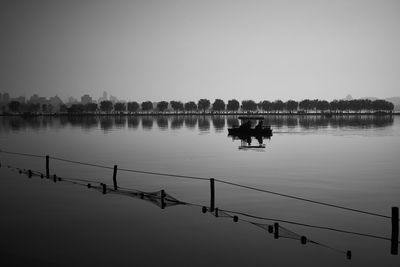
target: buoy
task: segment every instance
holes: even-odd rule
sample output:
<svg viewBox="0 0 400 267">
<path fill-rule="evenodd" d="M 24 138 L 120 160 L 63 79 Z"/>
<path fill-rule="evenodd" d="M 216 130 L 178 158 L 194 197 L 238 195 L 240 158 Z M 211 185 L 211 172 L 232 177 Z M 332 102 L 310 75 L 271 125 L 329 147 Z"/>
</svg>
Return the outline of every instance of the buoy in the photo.
<svg viewBox="0 0 400 267">
<path fill-rule="evenodd" d="M 43 180 L 44 176 L 42 173 L 40 176 Z"/>
<path fill-rule="evenodd" d="M 202 209 L 202 213 L 206 213 L 207 211 L 207 207 L 203 206 Z"/>
<path fill-rule="evenodd" d="M 87 185 L 88 188 L 91 188 L 91 184 L 89 182 Z"/>
<path fill-rule="evenodd" d="M 233 218 L 233 220 L 234 222 L 238 222 L 238 216 L 235 215 Z"/>
<path fill-rule="evenodd" d="M 31 178 L 32 176 L 32 171 L 30 170 L 28 170 L 28 177 Z"/>
<path fill-rule="evenodd" d="M 349 259 L 349 261 L 352 257 L 352 253 L 349 249 L 346 253 L 347 259 Z"/>
<path fill-rule="evenodd" d="M 274 229 L 273 225 L 268 225 L 268 232 L 272 234 L 274 230 Z"/>
<path fill-rule="evenodd" d="M 219 209 L 217 208 L 215 208 L 215 217 L 219 217 Z"/>
<path fill-rule="evenodd" d="M 307 243 L 307 237 L 303 236 L 301 236 L 301 240 L 300 238 L 301 242 L 302 245 L 303 243 L 303 245 Z"/>
</svg>

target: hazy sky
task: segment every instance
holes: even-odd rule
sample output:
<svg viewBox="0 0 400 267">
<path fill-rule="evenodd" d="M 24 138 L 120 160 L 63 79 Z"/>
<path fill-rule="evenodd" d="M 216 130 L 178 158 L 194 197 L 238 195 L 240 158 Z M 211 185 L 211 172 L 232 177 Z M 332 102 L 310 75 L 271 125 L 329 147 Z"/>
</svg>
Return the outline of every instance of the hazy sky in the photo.
<svg viewBox="0 0 400 267">
<path fill-rule="evenodd" d="M 29 96 L 36 93 L 46 96 L 58 95 L 64 98 L 71 95 L 77 97 L 87 92 L 97 99 L 105 90 L 121 99 L 142 101 L 147 100 L 197 100 L 201 98 L 244 99 L 261 100 L 319 98 L 330 100 L 351 94 L 355 97 L 374 96 L 387 97 L 400 95 L 400 1 L 375 0 L 279 1 L 217 1 L 164 0 L 156 1 L 81 1 L 0 0 L 0 92 L 9 91 L 12 96 L 21 95 Z"/>
</svg>

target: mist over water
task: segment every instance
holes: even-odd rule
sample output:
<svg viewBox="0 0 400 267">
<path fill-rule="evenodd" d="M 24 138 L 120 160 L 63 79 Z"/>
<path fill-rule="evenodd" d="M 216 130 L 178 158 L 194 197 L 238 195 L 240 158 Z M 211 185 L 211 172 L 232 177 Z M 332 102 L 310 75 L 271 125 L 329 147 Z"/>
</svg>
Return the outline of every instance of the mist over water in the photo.
<svg viewBox="0 0 400 267">
<path fill-rule="evenodd" d="M 265 149 L 239 149 L 241 141 L 228 136 L 227 128 L 240 124 L 239 118 L 232 116 L 64 116 L 60 117 L 0 117 L 0 150 L 47 155 L 107 166 L 117 165 L 121 168 L 221 179 L 254 187 L 391 216 L 390 209 L 400 203 L 399 163 L 400 147 L 400 119 L 395 116 L 341 116 L 328 118 L 323 116 L 266 116 L 264 123 L 272 126 L 273 136 L 269 139 L 264 139 Z M 354 256 L 349 262 L 343 254 L 311 244 L 303 246 L 297 241 L 283 238 L 276 240 L 264 230 L 243 222 L 235 223 L 230 218 L 218 218 L 201 213 L 201 208 L 179 205 L 162 210 L 137 199 L 120 196 L 96 194 L 84 188 L 62 183 L 54 184 L 37 178 L 29 180 L 4 168 L 7 164 L 28 169 L 44 171 L 44 160 L 0 154 L 2 163 L 1 174 L 3 186 L 17 190 L 6 190 L 1 197 L 1 207 L 5 215 L 0 227 L 11 230 L 3 238 L 2 245 L 7 243 L 9 248 L 6 252 L 16 251 L 22 255 L 70 265 L 108 265 L 114 263 L 121 265 L 137 264 L 150 266 L 156 264 L 202 266 L 252 266 L 306 264 L 312 266 L 340 266 L 346 264 L 352 266 L 398 266 L 399 258 L 390 254 L 390 241 L 381 240 L 283 224 L 288 229 L 339 250 L 351 250 Z M 390 219 L 377 218 L 230 186 L 226 184 L 216 184 L 216 207 L 268 217 L 371 234 L 390 238 Z M 143 174 L 118 172 L 118 186 L 149 192 L 163 190 L 179 200 L 209 206 L 210 196 L 208 181 L 195 181 Z M 51 161 L 51 172 L 66 177 L 84 178 L 112 184 L 112 171 L 90 167 Z M 104 249 L 108 252 L 101 259 L 93 260 L 95 253 Z M 72 234 L 76 230 L 86 238 L 82 243 Z M 22 219 L 27 222 L 24 233 L 19 232 Z M 63 249 L 56 252 L 51 244 L 56 244 Z M 52 255 L 42 254 L 42 249 L 53 251 Z M 11 200 L 15 202 L 12 209 L 5 204 Z M 35 230 L 40 232 L 40 237 L 33 238 Z M 47 222 L 57 225 L 49 230 Z M 86 254 L 78 251 L 89 246 Z"/>
</svg>

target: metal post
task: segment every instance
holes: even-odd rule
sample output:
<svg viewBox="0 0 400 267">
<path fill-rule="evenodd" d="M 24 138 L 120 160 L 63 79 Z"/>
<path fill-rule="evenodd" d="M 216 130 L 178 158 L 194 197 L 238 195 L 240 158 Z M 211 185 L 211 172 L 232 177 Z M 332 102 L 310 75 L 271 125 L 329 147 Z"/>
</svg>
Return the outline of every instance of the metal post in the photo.
<svg viewBox="0 0 400 267">
<path fill-rule="evenodd" d="M 50 177 L 49 164 L 49 155 L 46 155 L 46 178 L 49 178 Z"/>
<path fill-rule="evenodd" d="M 113 178 L 114 190 L 117 190 L 118 186 L 117 188 L 117 181 L 116 177 L 117 173 L 117 165 L 114 165 Z"/>
<path fill-rule="evenodd" d="M 211 196 L 210 201 L 210 212 L 214 212 L 215 206 L 215 180 L 214 178 L 210 178 L 210 192 Z"/>
<path fill-rule="evenodd" d="M 274 238 L 277 239 L 279 238 L 279 224 L 278 223 L 274 223 Z"/>
<path fill-rule="evenodd" d="M 398 255 L 398 251 L 399 233 L 399 208 L 397 207 L 392 207 L 392 228 L 391 247 L 391 254 L 394 255 Z"/>
<path fill-rule="evenodd" d="M 166 195 L 164 190 L 161 190 L 161 208 L 164 209 L 166 205 L 165 202 L 165 197 Z"/>
</svg>

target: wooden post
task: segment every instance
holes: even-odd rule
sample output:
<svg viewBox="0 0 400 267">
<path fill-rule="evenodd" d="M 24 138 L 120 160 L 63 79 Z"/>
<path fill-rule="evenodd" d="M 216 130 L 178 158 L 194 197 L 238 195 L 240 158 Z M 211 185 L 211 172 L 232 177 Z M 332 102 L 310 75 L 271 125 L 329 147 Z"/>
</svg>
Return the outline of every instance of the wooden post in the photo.
<svg viewBox="0 0 400 267">
<path fill-rule="evenodd" d="M 391 254 L 394 255 L 398 255 L 398 251 L 399 233 L 399 208 L 397 207 L 392 207 L 392 228 L 391 247 Z"/>
<path fill-rule="evenodd" d="M 107 191 L 106 187 L 106 184 L 102 183 L 101 182 L 102 189 L 102 193 L 105 194 L 106 194 L 106 189 Z"/>
<path fill-rule="evenodd" d="M 161 208 L 164 209 L 166 205 L 165 202 L 165 197 L 166 195 L 164 190 L 161 190 Z"/>
<path fill-rule="evenodd" d="M 215 180 L 214 178 L 210 178 L 210 191 L 211 195 L 210 202 L 210 212 L 214 212 L 215 206 Z"/>
<path fill-rule="evenodd" d="M 277 239 L 279 238 L 279 224 L 278 223 L 274 223 L 274 238 Z"/>
<path fill-rule="evenodd" d="M 49 164 L 49 155 L 46 155 L 46 178 L 49 178 L 50 177 Z"/>
<path fill-rule="evenodd" d="M 113 178 L 114 190 L 117 190 L 117 181 L 116 177 L 117 173 L 117 165 L 114 165 Z"/>
</svg>

